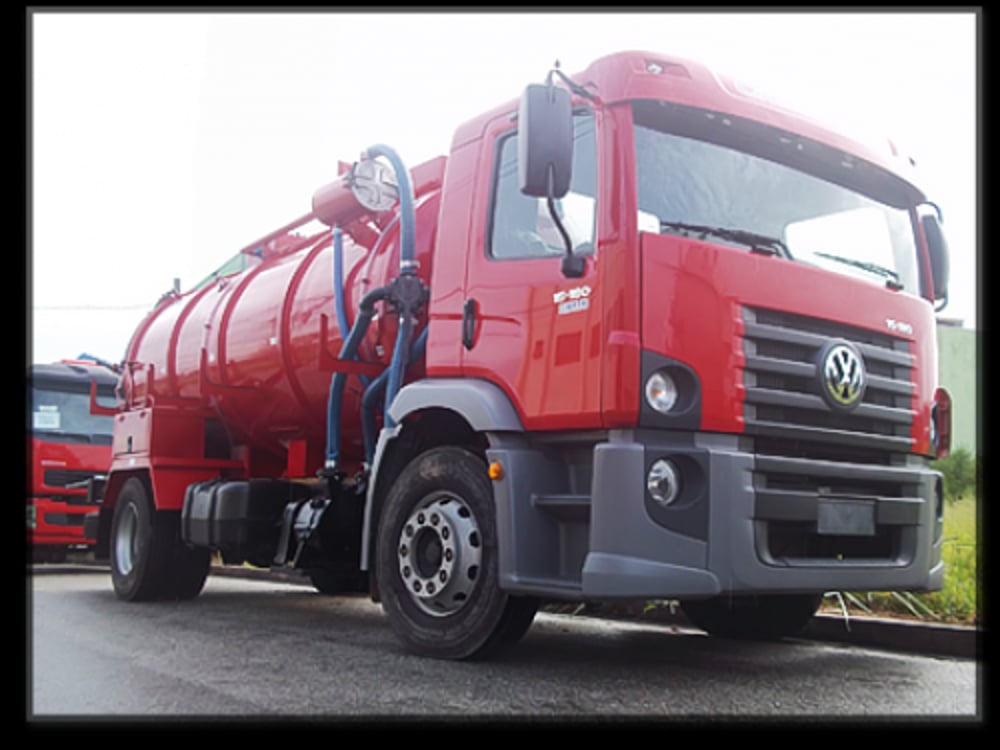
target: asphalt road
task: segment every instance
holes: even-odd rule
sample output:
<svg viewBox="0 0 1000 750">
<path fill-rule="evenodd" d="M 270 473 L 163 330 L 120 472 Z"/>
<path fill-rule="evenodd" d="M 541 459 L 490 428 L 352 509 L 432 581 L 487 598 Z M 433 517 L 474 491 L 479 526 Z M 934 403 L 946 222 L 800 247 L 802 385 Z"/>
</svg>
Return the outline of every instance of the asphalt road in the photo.
<svg viewBox="0 0 1000 750">
<path fill-rule="evenodd" d="M 504 658 L 484 663 L 459 663 L 422 659 L 406 653 L 395 640 L 380 608 L 365 597 L 325 597 L 302 585 L 213 574 L 201 596 L 190 602 L 127 604 L 114 598 L 106 571 L 71 571 L 48 566 L 29 577 L 30 650 L 27 717 L 34 722 L 89 717 L 134 719 L 148 717 L 268 719 L 278 717 L 381 720 L 438 717 L 445 720 L 551 718 L 563 720 L 683 718 L 740 719 L 918 717 L 975 720 L 979 715 L 979 666 L 974 660 L 906 654 L 851 645 L 800 640 L 777 644 L 752 644 L 713 639 L 689 628 L 652 622 L 628 622 L 542 613 L 522 642 Z"/>
</svg>

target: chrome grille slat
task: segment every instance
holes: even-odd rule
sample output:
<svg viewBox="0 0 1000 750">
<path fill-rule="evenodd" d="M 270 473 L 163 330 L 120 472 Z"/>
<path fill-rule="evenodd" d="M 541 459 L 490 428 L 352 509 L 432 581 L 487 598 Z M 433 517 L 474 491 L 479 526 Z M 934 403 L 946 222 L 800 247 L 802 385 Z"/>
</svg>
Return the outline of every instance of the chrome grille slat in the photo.
<svg viewBox="0 0 1000 750">
<path fill-rule="evenodd" d="M 911 438 L 890 435 L 870 434 L 814 427 L 810 427 L 757 420 L 752 423 L 748 420 L 747 433 L 756 434 L 820 443 L 824 441 L 859 447 L 907 452 L 912 444 Z"/>
<path fill-rule="evenodd" d="M 58 469 L 45 469 L 43 475 L 43 481 L 47 486 L 54 487 L 64 487 L 75 482 L 83 481 L 97 476 L 97 472 L 84 470 Z"/>
<path fill-rule="evenodd" d="M 913 444 L 909 434 L 916 413 L 910 408 L 915 387 L 911 376 L 914 360 L 906 341 L 884 333 L 778 311 L 744 307 L 743 311 L 744 393 L 746 433 L 752 435 L 812 441 L 821 453 L 823 444 L 863 447 L 883 451 L 872 461 L 881 462 L 885 453 L 909 452 Z M 819 392 L 819 354 L 826 345 L 838 339 L 850 342 L 862 356 L 867 373 L 864 399 L 855 409 L 845 412 L 831 409 Z"/>
<path fill-rule="evenodd" d="M 749 386 L 746 390 L 746 400 L 750 402 L 824 411 L 829 411 L 828 406 L 819 396 L 796 392 L 783 392 Z M 914 412 L 909 409 L 888 407 L 872 404 L 862 403 L 854 412 L 859 417 L 867 417 L 907 425 L 911 424 Z"/>
</svg>

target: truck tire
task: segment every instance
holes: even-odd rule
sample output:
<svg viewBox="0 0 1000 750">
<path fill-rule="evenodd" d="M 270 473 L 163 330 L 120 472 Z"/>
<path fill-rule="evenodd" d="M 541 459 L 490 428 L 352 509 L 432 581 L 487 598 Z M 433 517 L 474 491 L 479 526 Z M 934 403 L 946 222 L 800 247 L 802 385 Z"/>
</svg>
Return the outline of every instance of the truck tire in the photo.
<svg viewBox="0 0 1000 750">
<path fill-rule="evenodd" d="M 167 579 L 162 592 L 161 598 L 180 600 L 192 599 L 199 595 L 205 584 L 211 565 L 211 551 L 206 548 L 192 548 L 179 539 L 179 520 L 172 528 L 163 529 L 170 532 L 169 546 L 171 558 L 167 570 Z"/>
<path fill-rule="evenodd" d="M 167 556 L 162 533 L 156 533 L 155 511 L 150 493 L 145 482 L 141 478 L 133 477 L 126 481 L 116 503 L 112 519 L 110 546 L 110 564 L 113 587 L 118 598 L 127 601 L 150 601 L 158 598 L 165 586 L 165 572 Z"/>
<path fill-rule="evenodd" d="M 340 594 L 357 593 L 362 593 L 368 590 L 367 573 L 357 572 L 351 573 L 334 571 L 324 568 L 314 568 L 307 571 L 308 577 L 318 593 L 331 596 Z"/>
<path fill-rule="evenodd" d="M 492 492 L 483 459 L 465 449 L 447 446 L 430 449 L 409 463 L 388 492 L 378 528 L 376 555 L 377 582 L 383 607 L 396 634 L 408 649 L 420 655 L 455 660 L 487 657 L 519 640 L 529 628 L 539 605 L 535 598 L 511 596 L 499 588 L 496 523 Z"/>
<path fill-rule="evenodd" d="M 172 524 L 173 516 L 156 513 L 148 485 L 141 478 L 133 477 L 126 481 L 118 498 L 112 519 L 110 549 L 112 582 L 116 595 L 126 601 L 149 601 L 161 599 L 189 599 L 198 595 L 203 587 L 210 565 L 210 551 L 206 549 L 192 549 L 179 540 L 179 518 Z"/>
<path fill-rule="evenodd" d="M 695 626 L 714 636 L 748 640 L 777 640 L 795 635 L 802 631 L 817 611 L 823 599 L 821 594 L 800 595 L 772 595 L 720 596 L 703 600 L 682 601 L 680 605 L 684 613 Z"/>
</svg>

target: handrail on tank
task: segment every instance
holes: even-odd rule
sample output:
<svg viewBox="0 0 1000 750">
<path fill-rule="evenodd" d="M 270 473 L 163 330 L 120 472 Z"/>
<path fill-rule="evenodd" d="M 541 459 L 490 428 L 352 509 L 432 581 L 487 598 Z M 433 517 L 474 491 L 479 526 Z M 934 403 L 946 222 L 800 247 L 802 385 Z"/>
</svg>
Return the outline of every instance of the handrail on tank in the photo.
<svg viewBox="0 0 1000 750">
<path fill-rule="evenodd" d="M 154 406 L 154 399 L 152 394 L 155 375 L 153 363 L 146 364 L 133 360 L 123 361 L 123 372 L 122 379 L 129 381 L 128 397 L 125 405 L 127 409 L 148 408 Z M 136 397 L 137 384 L 135 374 L 137 367 L 146 374 L 145 383 L 146 392 L 141 401 Z"/>
<path fill-rule="evenodd" d="M 243 254 L 256 254 L 260 250 L 269 242 L 300 227 L 317 218 L 311 210 L 310 212 L 275 230 L 254 242 L 241 249 L 239 252 Z"/>
<path fill-rule="evenodd" d="M 367 377 L 375 377 L 379 375 L 385 370 L 384 366 L 377 362 L 370 362 L 358 360 L 344 360 L 330 353 L 327 346 L 328 342 L 329 320 L 327 314 L 321 313 L 319 319 L 319 339 L 318 358 L 317 367 L 322 370 L 343 371 L 348 374 L 354 374 Z M 345 335 L 341 340 L 347 340 Z"/>
</svg>

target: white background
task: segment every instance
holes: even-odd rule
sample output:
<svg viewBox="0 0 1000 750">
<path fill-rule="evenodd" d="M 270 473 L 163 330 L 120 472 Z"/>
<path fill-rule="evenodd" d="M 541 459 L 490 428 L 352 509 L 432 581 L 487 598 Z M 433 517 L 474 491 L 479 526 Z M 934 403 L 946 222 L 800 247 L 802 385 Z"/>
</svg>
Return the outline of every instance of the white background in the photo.
<svg viewBox="0 0 1000 750">
<path fill-rule="evenodd" d="M 974 8 L 956 12 L 542 13 L 273 13 L 33 12 L 29 29 L 30 140 L 28 301 L 30 329 L 28 361 L 45 362 L 87 353 L 118 363 L 137 324 L 177 276 L 186 290 L 251 241 L 310 211 L 313 191 L 336 177 L 338 160 L 353 162 L 366 147 L 379 143 L 390 145 L 410 167 L 448 151 L 454 127 L 480 112 L 516 98 L 527 83 L 541 82 L 557 58 L 567 73 L 579 72 L 598 56 L 628 48 L 701 59 L 805 110 L 864 134 L 887 135 L 916 159 L 928 196 L 942 207 L 952 255 L 951 304 L 941 315 L 976 326 L 978 21 Z"/>
</svg>

